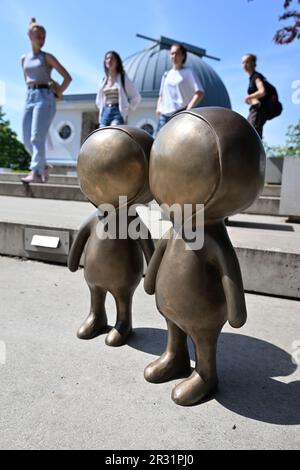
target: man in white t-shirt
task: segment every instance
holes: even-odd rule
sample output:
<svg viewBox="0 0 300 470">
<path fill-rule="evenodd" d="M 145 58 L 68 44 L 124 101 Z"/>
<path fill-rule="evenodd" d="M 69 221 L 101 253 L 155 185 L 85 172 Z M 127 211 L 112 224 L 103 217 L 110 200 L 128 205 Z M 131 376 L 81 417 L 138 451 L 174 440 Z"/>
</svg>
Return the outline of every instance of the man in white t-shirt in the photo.
<svg viewBox="0 0 300 470">
<path fill-rule="evenodd" d="M 157 107 L 157 113 L 159 117 L 157 132 L 171 118 L 173 114 L 184 109 L 190 109 L 194 107 L 200 102 L 204 95 L 203 87 L 199 79 L 194 74 L 190 68 L 183 67 L 187 57 L 187 52 L 184 46 L 180 44 L 173 44 L 170 53 L 172 64 L 172 69 L 165 73 L 162 79 Z"/>
</svg>

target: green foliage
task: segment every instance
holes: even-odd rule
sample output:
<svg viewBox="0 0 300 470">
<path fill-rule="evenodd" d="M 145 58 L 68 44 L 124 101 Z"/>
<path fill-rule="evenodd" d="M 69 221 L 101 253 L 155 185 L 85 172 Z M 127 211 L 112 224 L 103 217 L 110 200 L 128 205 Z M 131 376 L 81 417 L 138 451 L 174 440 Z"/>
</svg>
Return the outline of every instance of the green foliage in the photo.
<svg viewBox="0 0 300 470">
<path fill-rule="evenodd" d="M 283 0 L 283 9 L 284 9 L 283 13 L 279 18 L 280 21 L 285 20 L 283 21 L 290 20 L 293 22 L 290 24 L 285 26 L 277 31 L 273 39 L 275 43 L 281 45 L 288 44 L 292 42 L 296 39 L 300 40 L 300 10 L 295 10 L 296 4 L 297 2 L 300 6 L 300 0 Z M 288 9 L 293 6 L 293 9 Z M 249 2 L 254 0 L 248 0 Z"/>
<path fill-rule="evenodd" d="M 286 145 L 282 146 L 269 146 L 266 144 L 264 144 L 266 153 L 268 157 L 300 157 L 300 120 L 294 125 L 290 125 L 286 134 Z"/>
<path fill-rule="evenodd" d="M 17 135 L 10 127 L 10 122 L 5 119 L 5 115 L 0 106 L 0 167 L 6 168 L 17 169 L 28 169 L 30 162 L 30 156 L 26 150 L 23 144 L 17 139 Z"/>
<path fill-rule="evenodd" d="M 287 137 L 287 145 L 290 151 L 294 152 L 294 156 L 300 156 L 300 119 L 297 124 L 293 126 L 291 124 L 288 128 L 288 131 L 286 135 Z"/>
</svg>

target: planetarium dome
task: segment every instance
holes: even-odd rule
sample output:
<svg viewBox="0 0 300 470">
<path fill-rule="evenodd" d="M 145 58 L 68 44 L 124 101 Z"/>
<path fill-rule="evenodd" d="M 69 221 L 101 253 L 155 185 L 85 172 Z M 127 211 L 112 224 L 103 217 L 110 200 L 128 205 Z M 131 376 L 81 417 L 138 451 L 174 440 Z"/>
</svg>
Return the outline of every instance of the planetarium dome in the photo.
<svg viewBox="0 0 300 470">
<path fill-rule="evenodd" d="M 186 66 L 191 68 L 200 79 L 205 91 L 205 95 L 199 106 L 218 106 L 231 109 L 231 105 L 229 95 L 224 84 L 219 76 L 212 67 L 202 60 L 202 56 L 218 60 L 220 60 L 207 55 L 205 50 L 185 43 L 161 36 L 159 40 L 154 40 L 141 35 L 136 36 L 155 41 L 155 44 L 124 59 L 124 67 L 129 77 L 135 84 L 143 98 L 158 98 L 162 75 L 171 68 L 170 54 L 169 50 L 172 44 L 179 42 L 185 46 L 188 52 L 187 57 Z"/>
</svg>

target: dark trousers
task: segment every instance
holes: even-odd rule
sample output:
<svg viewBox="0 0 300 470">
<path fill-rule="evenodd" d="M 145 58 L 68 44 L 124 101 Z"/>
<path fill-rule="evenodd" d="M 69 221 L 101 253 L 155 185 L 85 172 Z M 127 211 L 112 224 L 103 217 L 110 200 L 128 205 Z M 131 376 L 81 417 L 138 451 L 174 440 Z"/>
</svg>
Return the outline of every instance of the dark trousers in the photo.
<svg viewBox="0 0 300 470">
<path fill-rule="evenodd" d="M 252 105 L 249 110 L 249 113 L 248 120 L 256 130 L 260 137 L 262 138 L 263 136 L 263 127 L 267 120 L 263 109 L 260 104 L 255 104 L 257 105 Z"/>
</svg>

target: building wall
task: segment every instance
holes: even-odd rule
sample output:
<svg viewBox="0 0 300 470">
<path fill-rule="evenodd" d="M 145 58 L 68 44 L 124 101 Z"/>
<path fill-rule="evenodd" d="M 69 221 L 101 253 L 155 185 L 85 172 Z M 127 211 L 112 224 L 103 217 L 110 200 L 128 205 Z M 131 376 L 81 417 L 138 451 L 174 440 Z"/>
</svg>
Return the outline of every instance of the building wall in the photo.
<svg viewBox="0 0 300 470">
<path fill-rule="evenodd" d="M 82 122 L 82 112 L 79 110 L 62 110 L 57 110 L 57 111 L 50 129 L 47 144 L 47 159 L 50 163 L 71 164 L 77 161 L 78 154 L 80 147 L 80 142 Z M 69 137 L 67 132 L 64 139 L 62 130 L 67 130 L 71 131 Z"/>
<path fill-rule="evenodd" d="M 65 165 L 76 165 L 77 160 L 82 142 L 87 136 L 91 132 L 96 128 L 98 120 L 98 111 L 93 101 L 77 101 L 62 101 L 57 103 L 57 111 L 49 132 L 49 137 L 47 145 L 47 159 L 49 163 Z M 146 129 L 156 131 L 157 120 L 155 111 L 156 107 L 156 99 L 142 99 L 137 109 L 129 113 L 127 124 L 136 127 L 142 128 L 146 125 Z M 64 129 L 71 132 L 70 136 L 65 139 L 59 133 Z M 65 136 L 69 136 L 67 131 Z"/>
<path fill-rule="evenodd" d="M 154 134 L 156 129 L 157 124 L 156 109 L 157 99 L 142 99 L 142 100 L 138 107 L 135 111 L 130 113 L 128 119 L 128 124 L 139 128 L 143 128 L 147 124 L 153 128 Z"/>
</svg>

